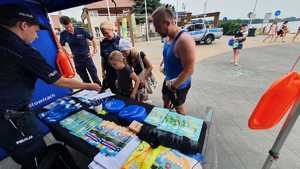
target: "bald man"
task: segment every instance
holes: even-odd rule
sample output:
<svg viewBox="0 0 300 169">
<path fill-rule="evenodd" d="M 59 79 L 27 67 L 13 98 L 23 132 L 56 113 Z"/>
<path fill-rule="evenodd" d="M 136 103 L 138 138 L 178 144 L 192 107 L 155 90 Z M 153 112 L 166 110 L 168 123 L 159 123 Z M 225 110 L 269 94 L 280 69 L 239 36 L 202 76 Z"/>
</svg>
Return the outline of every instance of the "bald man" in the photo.
<svg viewBox="0 0 300 169">
<path fill-rule="evenodd" d="M 156 32 L 158 32 L 162 38 L 167 37 L 168 40 L 164 43 L 163 56 L 165 79 L 163 84 L 162 95 L 163 95 L 164 107 L 168 108 L 172 108 L 174 107 L 177 112 L 183 114 L 187 114 L 186 110 L 184 106 L 187 94 L 191 86 L 191 77 L 194 71 L 196 55 L 195 43 L 191 36 L 183 30 L 177 26 L 175 22 L 175 18 L 172 10 L 166 6 L 160 7 L 153 12 L 152 16 L 153 22 Z"/>
</svg>

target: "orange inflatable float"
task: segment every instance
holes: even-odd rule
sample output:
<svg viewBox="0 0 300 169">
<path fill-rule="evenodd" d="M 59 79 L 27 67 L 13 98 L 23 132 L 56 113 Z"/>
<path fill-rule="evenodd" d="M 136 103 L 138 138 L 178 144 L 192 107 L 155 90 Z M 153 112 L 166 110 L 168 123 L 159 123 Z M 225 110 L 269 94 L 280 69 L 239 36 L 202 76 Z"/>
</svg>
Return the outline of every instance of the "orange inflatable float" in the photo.
<svg viewBox="0 0 300 169">
<path fill-rule="evenodd" d="M 53 30 L 52 29 L 52 34 L 56 44 L 57 44 L 58 50 L 56 58 L 56 62 L 59 70 L 62 76 L 66 78 L 73 78 L 75 75 L 75 70 L 73 66 L 69 55 L 63 48 L 60 44 Z"/>
<path fill-rule="evenodd" d="M 61 73 L 63 77 L 69 78 L 73 78 L 75 75 L 75 71 L 70 59 L 69 55 L 65 52 L 60 49 L 59 48 L 57 55 L 56 62 L 60 72 Z"/>
<path fill-rule="evenodd" d="M 282 77 L 274 82 L 267 90 L 260 99 L 250 117 L 248 123 L 249 128 L 254 129 L 267 129 L 271 128 L 281 121 L 284 115 L 300 96 L 300 74 L 294 71 Z"/>
</svg>

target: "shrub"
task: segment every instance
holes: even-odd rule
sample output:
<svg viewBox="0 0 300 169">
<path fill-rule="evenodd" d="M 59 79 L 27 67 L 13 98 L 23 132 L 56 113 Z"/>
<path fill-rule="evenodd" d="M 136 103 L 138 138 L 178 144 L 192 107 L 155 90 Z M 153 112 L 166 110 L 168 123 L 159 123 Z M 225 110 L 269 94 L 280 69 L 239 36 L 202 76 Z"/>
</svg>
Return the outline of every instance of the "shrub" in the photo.
<svg viewBox="0 0 300 169">
<path fill-rule="evenodd" d="M 224 36 L 225 35 L 233 35 L 238 31 L 240 26 L 242 23 L 238 20 L 236 20 L 232 21 L 234 20 L 231 21 L 221 22 L 220 27 L 224 28 L 223 29 Z"/>
</svg>

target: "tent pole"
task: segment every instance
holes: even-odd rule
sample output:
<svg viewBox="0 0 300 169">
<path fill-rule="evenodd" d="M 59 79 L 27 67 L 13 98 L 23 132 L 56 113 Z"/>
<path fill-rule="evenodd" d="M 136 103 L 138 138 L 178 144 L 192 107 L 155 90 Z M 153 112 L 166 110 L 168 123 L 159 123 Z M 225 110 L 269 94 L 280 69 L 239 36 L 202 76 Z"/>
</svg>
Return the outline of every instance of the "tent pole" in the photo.
<svg viewBox="0 0 300 169">
<path fill-rule="evenodd" d="M 110 9 L 109 5 L 108 0 L 106 0 L 106 3 L 108 15 L 108 20 L 111 21 Z"/>
<path fill-rule="evenodd" d="M 278 159 L 279 159 L 279 152 L 281 149 L 296 121 L 300 114 L 300 99 L 298 99 L 291 109 L 289 114 L 277 137 L 275 143 L 274 143 L 264 164 L 262 169 L 270 169 L 273 162 L 274 161 Z"/>
</svg>

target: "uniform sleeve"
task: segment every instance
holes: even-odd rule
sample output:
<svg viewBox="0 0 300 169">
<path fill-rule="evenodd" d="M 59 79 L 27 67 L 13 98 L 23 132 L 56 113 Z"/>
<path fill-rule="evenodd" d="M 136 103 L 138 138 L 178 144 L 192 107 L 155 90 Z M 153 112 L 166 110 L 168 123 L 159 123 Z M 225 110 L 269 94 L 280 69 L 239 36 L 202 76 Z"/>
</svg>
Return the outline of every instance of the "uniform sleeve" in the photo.
<svg viewBox="0 0 300 169">
<path fill-rule="evenodd" d="M 63 32 L 60 34 L 60 44 L 63 46 L 65 46 L 66 40 L 66 38 Z"/>
<path fill-rule="evenodd" d="M 51 84 L 55 82 L 62 77 L 61 76 L 53 67 L 51 67 L 41 55 L 41 54 L 33 49 L 26 51 L 21 59 L 21 66 L 22 66 L 27 70 L 38 77 L 39 78 L 46 82 L 46 83 Z"/>
<path fill-rule="evenodd" d="M 84 29 L 82 29 L 84 35 L 87 39 L 92 40 L 93 38 L 93 37 L 89 32 Z"/>
</svg>

